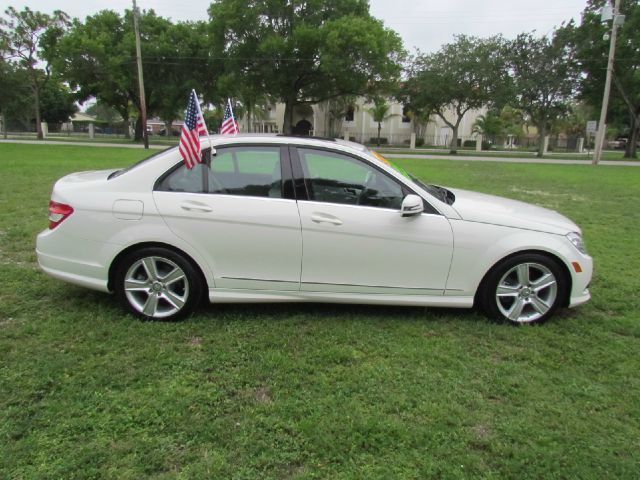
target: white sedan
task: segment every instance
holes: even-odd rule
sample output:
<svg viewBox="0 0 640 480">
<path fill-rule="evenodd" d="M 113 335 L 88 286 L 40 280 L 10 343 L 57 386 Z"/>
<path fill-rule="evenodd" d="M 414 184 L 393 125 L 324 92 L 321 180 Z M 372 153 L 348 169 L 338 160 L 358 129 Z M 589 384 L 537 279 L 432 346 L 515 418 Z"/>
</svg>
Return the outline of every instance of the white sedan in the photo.
<svg viewBox="0 0 640 480">
<path fill-rule="evenodd" d="M 50 227 L 37 236 L 37 255 L 41 269 L 56 278 L 96 290 L 113 292 L 126 309 L 145 319 L 177 319 L 188 315 L 205 295 L 211 302 L 329 302 L 471 308 L 475 305 L 491 317 L 518 323 L 542 322 L 561 307 L 573 307 L 588 301 L 593 259 L 586 253 L 579 226 L 555 211 L 504 198 L 423 183 L 361 145 L 349 142 L 298 137 L 244 135 L 211 137 L 212 160 L 187 170 L 176 148 L 166 150 L 125 169 L 74 173 L 55 183 L 50 204 Z"/>
</svg>

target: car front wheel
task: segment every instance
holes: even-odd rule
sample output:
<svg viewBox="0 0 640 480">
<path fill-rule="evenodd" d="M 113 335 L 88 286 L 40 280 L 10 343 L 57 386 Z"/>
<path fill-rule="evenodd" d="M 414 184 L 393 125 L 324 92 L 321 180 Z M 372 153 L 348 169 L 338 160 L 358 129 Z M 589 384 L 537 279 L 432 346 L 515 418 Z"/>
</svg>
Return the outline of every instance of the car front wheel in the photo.
<svg viewBox="0 0 640 480">
<path fill-rule="evenodd" d="M 556 261 L 544 255 L 538 254 L 520 254 L 507 259 L 496 266 L 488 276 L 482 288 L 481 295 L 481 305 L 483 309 L 490 317 L 501 320 L 505 320 L 518 324 L 542 322 L 552 316 L 562 302 L 566 295 L 568 286 L 564 273 Z"/>
<path fill-rule="evenodd" d="M 136 315 L 142 318 L 152 320 L 177 320 L 184 317 L 193 311 L 202 295 L 202 286 L 196 271 L 189 261 L 179 254 L 168 249 L 159 248 L 144 248 L 129 255 L 120 262 L 116 271 L 115 282 L 116 295 L 123 306 Z"/>
</svg>

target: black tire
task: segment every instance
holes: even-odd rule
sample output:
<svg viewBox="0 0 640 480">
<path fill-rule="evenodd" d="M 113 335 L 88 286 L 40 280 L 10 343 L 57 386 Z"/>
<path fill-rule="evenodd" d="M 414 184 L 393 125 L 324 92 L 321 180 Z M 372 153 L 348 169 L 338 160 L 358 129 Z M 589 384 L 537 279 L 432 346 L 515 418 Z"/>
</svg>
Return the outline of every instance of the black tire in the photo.
<svg viewBox="0 0 640 480">
<path fill-rule="evenodd" d="M 500 262 L 487 274 L 480 287 L 478 294 L 478 301 L 480 309 L 490 318 L 515 324 L 525 324 L 542 323 L 551 317 L 563 303 L 568 293 L 569 283 L 564 271 L 557 261 L 546 255 L 534 253 L 523 253 L 507 258 Z M 522 278 L 530 278 L 529 283 L 522 282 Z M 498 294 L 499 285 L 501 289 L 500 298 Z M 555 285 L 550 282 L 555 279 Z"/>
<path fill-rule="evenodd" d="M 204 286 L 200 274 L 189 260 L 180 254 L 164 247 L 147 247 L 127 254 L 117 265 L 114 276 L 114 284 L 115 294 L 120 304 L 127 310 L 142 319 L 151 320 L 173 321 L 185 318 L 193 311 L 202 299 Z"/>
</svg>

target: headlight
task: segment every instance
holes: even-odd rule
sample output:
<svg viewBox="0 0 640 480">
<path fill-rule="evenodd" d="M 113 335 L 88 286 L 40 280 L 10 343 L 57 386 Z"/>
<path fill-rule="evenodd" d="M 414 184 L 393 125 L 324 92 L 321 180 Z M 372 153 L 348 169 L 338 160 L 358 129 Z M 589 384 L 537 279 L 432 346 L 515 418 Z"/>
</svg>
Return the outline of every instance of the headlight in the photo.
<svg viewBox="0 0 640 480">
<path fill-rule="evenodd" d="M 585 245 L 581 235 L 576 232 L 572 232 L 566 235 L 566 236 L 569 240 L 576 248 L 577 250 L 586 255 L 587 254 Z"/>
</svg>

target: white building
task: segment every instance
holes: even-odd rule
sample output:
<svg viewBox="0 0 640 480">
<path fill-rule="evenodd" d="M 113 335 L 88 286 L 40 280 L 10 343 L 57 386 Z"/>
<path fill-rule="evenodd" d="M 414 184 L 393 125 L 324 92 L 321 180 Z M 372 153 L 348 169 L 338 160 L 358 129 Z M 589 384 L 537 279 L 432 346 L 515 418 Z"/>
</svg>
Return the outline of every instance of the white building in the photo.
<svg viewBox="0 0 640 480">
<path fill-rule="evenodd" d="M 294 109 L 292 126 L 297 133 L 328 137 L 333 136 L 343 137 L 347 134 L 352 139 L 361 143 L 368 143 L 377 137 L 378 124 L 367 110 L 374 105 L 365 102 L 364 98 L 359 98 L 352 110 L 347 112 L 343 119 L 331 119 L 327 102 L 310 106 L 303 105 Z M 452 130 L 439 116 L 433 115 L 425 128 L 419 129 L 409 117 L 403 115 L 403 105 L 397 102 L 389 101 L 391 118 L 382 123 L 380 136 L 389 144 L 400 145 L 409 143 L 411 133 L 415 131 L 418 138 L 422 137 L 426 145 L 448 146 L 452 137 Z M 279 103 L 270 106 L 264 118 L 253 118 L 250 130 L 246 117 L 240 121 L 241 131 L 260 133 L 281 133 L 283 128 L 285 104 Z M 472 132 L 474 123 L 478 116 L 485 113 L 486 109 L 469 111 L 463 118 L 458 131 L 459 138 L 463 141 L 475 138 Z M 454 113 L 448 110 L 444 115 L 454 124 Z"/>
</svg>

